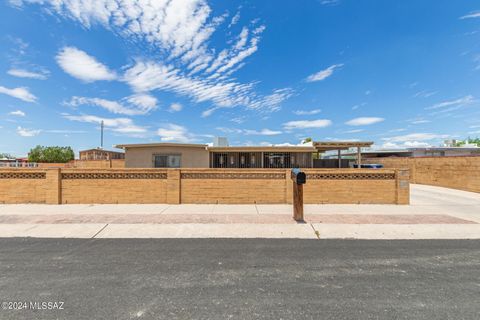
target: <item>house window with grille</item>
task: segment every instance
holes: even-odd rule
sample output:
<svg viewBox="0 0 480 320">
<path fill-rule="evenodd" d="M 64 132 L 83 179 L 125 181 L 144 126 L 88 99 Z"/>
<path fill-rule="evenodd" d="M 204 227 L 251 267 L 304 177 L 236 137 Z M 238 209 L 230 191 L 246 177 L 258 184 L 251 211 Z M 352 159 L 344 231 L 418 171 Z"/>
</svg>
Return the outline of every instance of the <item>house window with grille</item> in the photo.
<svg viewBox="0 0 480 320">
<path fill-rule="evenodd" d="M 156 168 L 179 168 L 181 164 L 181 155 L 177 154 L 155 154 L 153 160 L 155 169 Z"/>
</svg>

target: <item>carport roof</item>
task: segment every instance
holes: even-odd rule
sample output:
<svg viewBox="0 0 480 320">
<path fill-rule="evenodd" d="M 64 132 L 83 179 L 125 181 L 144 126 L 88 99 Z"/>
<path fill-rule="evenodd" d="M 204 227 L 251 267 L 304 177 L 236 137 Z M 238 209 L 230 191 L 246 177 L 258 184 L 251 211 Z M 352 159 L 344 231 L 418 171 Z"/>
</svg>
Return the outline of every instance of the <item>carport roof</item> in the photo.
<svg viewBox="0 0 480 320">
<path fill-rule="evenodd" d="M 332 150 L 346 150 L 350 148 L 357 147 L 370 147 L 374 143 L 370 141 L 326 141 L 328 142 L 322 141 L 314 141 L 313 143 L 313 147 L 317 149 L 320 152 Z"/>
</svg>

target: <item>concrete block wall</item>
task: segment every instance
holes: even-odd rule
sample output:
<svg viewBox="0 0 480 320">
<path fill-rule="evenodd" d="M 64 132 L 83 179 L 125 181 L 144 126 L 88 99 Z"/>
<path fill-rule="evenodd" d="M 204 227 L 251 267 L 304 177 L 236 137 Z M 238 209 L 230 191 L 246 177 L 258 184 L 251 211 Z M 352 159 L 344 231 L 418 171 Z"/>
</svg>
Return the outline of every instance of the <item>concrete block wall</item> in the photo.
<svg viewBox="0 0 480 320">
<path fill-rule="evenodd" d="M 268 204 L 292 203 L 292 182 L 290 178 L 290 170 L 280 169 L 59 169 L 18 169 L 0 169 L 0 203 L 92 204 L 114 203 L 160 203 L 177 204 L 181 203 Z M 409 204 L 408 170 L 326 169 L 307 169 L 307 183 L 304 188 L 305 203 L 319 204 L 326 203 L 334 204 L 338 203 L 353 204 L 360 203 L 391 204 Z"/>
<path fill-rule="evenodd" d="M 20 203 L 46 203 L 46 191 L 52 185 L 46 181 L 46 170 L 10 168 L 8 169 L 0 169 L 0 203 L 11 203 L 15 204 Z"/>
<path fill-rule="evenodd" d="M 326 170 L 304 170 L 307 174 L 307 182 L 304 188 L 304 202 L 307 204 L 409 204 L 409 190 L 408 175 L 406 178 L 400 175 L 397 171 L 387 170 L 331 169 Z"/>
<path fill-rule="evenodd" d="M 410 173 L 410 182 L 414 183 L 438 186 L 474 192 L 480 192 L 480 156 L 462 156 L 458 157 L 454 157 L 427 157 L 405 158 L 382 158 L 364 159 L 364 162 L 371 163 L 382 163 L 386 168 L 395 169 L 407 169 Z"/>
<path fill-rule="evenodd" d="M 123 159 L 114 159 L 110 160 L 74 160 L 70 162 L 68 167 L 79 168 L 88 169 L 99 168 L 97 169 L 118 168 L 125 168 L 125 160 Z"/>
<path fill-rule="evenodd" d="M 199 170 L 187 169 L 182 169 L 181 190 L 180 198 L 182 203 L 218 203 L 227 204 L 244 203 L 273 204 L 286 203 L 286 187 L 285 170 L 258 170 L 240 169 L 236 170 L 226 169 L 203 169 Z"/>
<path fill-rule="evenodd" d="M 141 170 L 131 169 L 127 170 L 115 169 L 66 169 L 62 170 L 61 183 L 61 203 L 66 204 L 85 203 L 114 204 L 119 203 L 130 204 L 163 203 L 167 203 L 167 170 L 153 170 L 149 169 Z"/>
</svg>

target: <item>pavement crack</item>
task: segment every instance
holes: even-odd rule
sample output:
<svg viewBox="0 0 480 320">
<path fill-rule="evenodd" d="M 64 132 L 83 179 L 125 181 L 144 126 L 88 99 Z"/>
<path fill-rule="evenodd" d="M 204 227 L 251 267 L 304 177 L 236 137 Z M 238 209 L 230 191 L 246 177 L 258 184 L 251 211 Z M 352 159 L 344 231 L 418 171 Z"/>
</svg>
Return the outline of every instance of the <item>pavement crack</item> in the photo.
<svg viewBox="0 0 480 320">
<path fill-rule="evenodd" d="M 313 229 L 314 233 L 317 237 L 317 239 L 320 239 L 320 232 L 314 228 L 313 224 L 311 222 L 310 225 L 312 229 Z"/>
<path fill-rule="evenodd" d="M 163 214 L 166 210 L 170 208 L 172 206 L 166 206 L 164 209 L 159 212 L 159 214 Z"/>
<path fill-rule="evenodd" d="M 93 239 L 101 232 L 110 224 L 106 223 L 108 224 L 104 224 L 106 225 L 102 227 L 98 232 L 93 235 L 91 239 Z"/>
</svg>

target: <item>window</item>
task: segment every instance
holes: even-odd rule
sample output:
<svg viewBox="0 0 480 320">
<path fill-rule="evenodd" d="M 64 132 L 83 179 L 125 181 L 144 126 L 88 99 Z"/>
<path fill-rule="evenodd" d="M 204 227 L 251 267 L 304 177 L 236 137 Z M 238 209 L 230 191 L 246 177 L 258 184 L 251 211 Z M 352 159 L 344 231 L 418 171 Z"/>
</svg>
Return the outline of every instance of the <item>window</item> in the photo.
<svg viewBox="0 0 480 320">
<path fill-rule="evenodd" d="M 157 168 L 179 168 L 181 163 L 181 155 L 180 155 L 161 154 L 163 155 L 154 155 L 154 167 Z"/>
<path fill-rule="evenodd" d="M 441 156 L 445 156 L 445 152 L 443 151 L 426 151 L 425 154 L 425 156 L 437 157 Z"/>
</svg>

